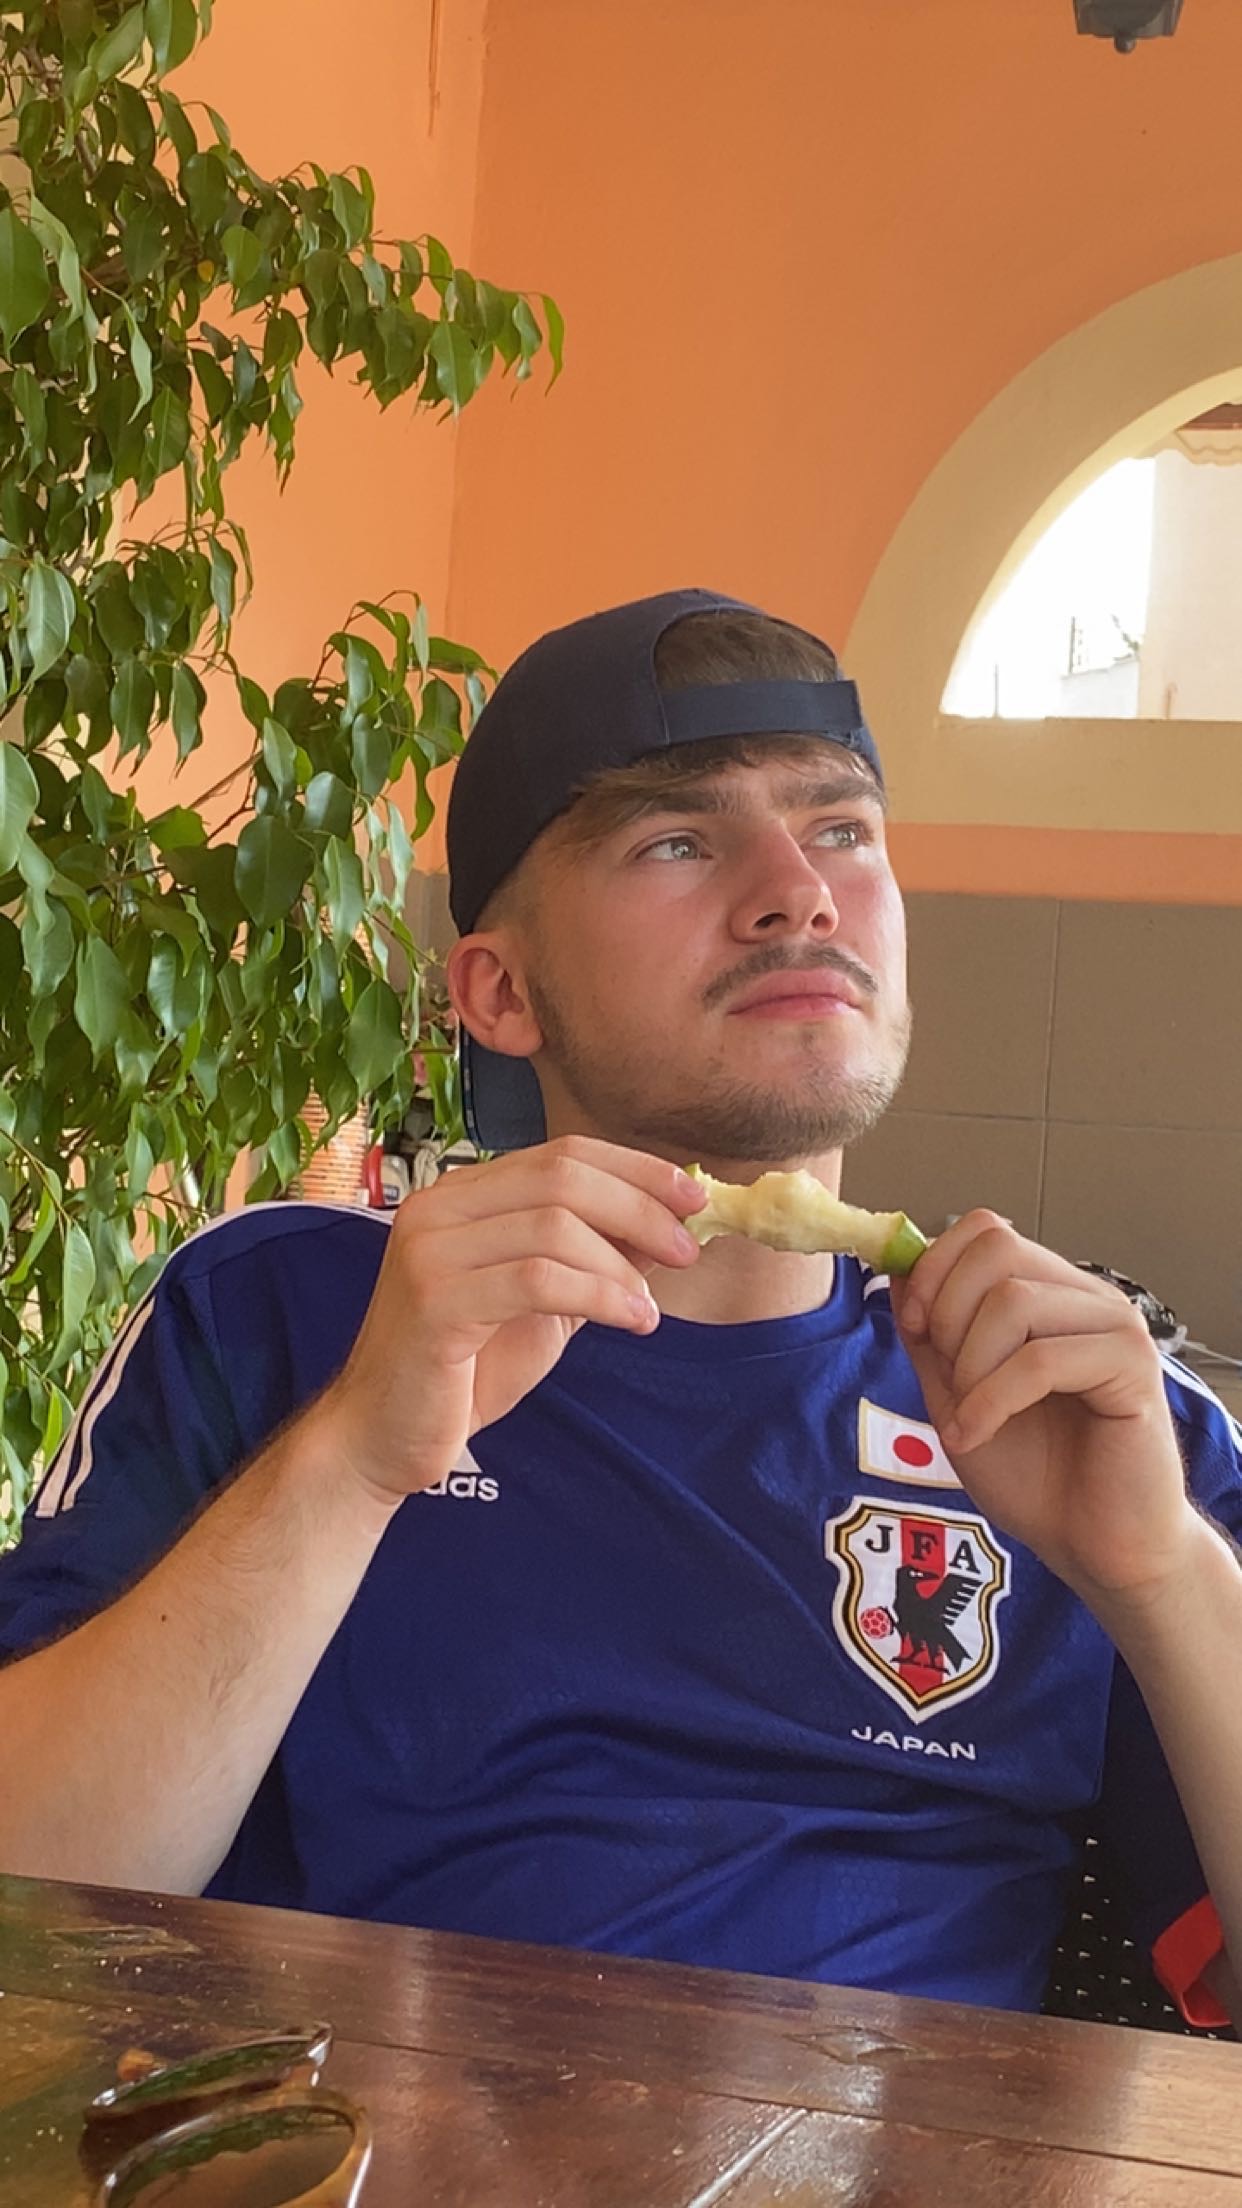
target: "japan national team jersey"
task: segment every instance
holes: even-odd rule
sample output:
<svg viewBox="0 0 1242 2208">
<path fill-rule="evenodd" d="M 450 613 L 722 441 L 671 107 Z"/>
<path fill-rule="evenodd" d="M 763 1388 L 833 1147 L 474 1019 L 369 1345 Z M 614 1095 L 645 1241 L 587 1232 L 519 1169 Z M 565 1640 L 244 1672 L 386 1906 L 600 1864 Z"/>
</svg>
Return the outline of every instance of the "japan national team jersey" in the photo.
<svg viewBox="0 0 1242 2208">
<path fill-rule="evenodd" d="M 1026 1549 L 987 1523 L 959 1483 L 930 1425 L 880 1281 L 840 1260 L 828 1305 L 806 1316 L 718 1328 L 666 1318 L 650 1338 L 584 1327 L 547 1379 L 470 1447 L 440 1485 L 400 1505 L 208 1892 L 235 1899 L 1013 2007 L 1038 2007 L 1087 1823 L 1113 1837 L 1124 1859 L 1135 1927 L 1179 1996 L 1192 1987 L 1219 1934 L 1165 1762 L 1133 1683 L 1091 1614 Z M 22 1653 L 107 1603 L 165 1551 L 205 1499 L 332 1378 L 346 1358 L 374 1286 L 388 1231 L 384 1217 L 281 1203 L 219 1221 L 176 1254 L 107 1357 L 0 1573 L 0 1651 Z M 1195 1499 L 1236 1537 L 1242 1530 L 1239 1432 L 1200 1382 L 1172 1367 L 1168 1387 Z M 1197 1988 L 1196 2020 L 1222 2020 Z"/>
</svg>

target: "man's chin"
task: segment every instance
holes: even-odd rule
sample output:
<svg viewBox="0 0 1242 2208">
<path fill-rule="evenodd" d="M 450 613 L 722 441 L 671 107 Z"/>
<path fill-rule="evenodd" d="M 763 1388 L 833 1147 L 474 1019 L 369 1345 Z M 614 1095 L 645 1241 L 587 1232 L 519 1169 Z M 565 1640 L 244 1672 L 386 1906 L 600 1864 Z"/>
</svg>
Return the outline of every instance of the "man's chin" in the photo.
<svg viewBox="0 0 1242 2208">
<path fill-rule="evenodd" d="M 899 1082 L 889 1076 L 869 1076 L 810 1095 L 775 1086 L 722 1093 L 643 1114 L 639 1142 L 694 1156 L 785 1165 L 836 1152 L 860 1140 L 875 1125 L 891 1102 Z"/>
</svg>

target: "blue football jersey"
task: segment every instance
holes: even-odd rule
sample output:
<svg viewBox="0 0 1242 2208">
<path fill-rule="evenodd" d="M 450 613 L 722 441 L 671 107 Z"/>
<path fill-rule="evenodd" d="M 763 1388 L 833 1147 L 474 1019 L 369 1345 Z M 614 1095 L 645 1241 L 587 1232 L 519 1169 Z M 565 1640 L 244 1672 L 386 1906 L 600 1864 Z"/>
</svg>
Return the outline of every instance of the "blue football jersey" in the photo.
<svg viewBox="0 0 1242 2208">
<path fill-rule="evenodd" d="M 1147 1713 L 1109 1641 L 1082 1604 L 1024 1548 L 987 1523 L 957 1480 L 931 1426 L 880 1280 L 841 1260 L 829 1303 L 808 1315 L 727 1327 L 665 1319 L 650 1338 L 586 1326 L 542 1385 L 473 1443 L 442 1483 L 399 1507 L 208 1892 L 235 1899 L 1020 2008 L 1038 2007 L 1088 1819 L 1115 1832 L 1126 1859 L 1136 1926 L 1181 1994 L 1216 1941 L 1202 1873 Z M 219 1220 L 179 1251 L 116 1339 L 0 1573 L 0 1650 L 21 1653 L 102 1607 L 163 1552 L 203 1501 L 339 1371 L 362 1320 L 386 1245 L 384 1216 L 278 1203 Z M 1195 1498 L 1236 1537 L 1242 1530 L 1239 1433 L 1206 1387 L 1171 1367 L 1169 1389 Z"/>
</svg>

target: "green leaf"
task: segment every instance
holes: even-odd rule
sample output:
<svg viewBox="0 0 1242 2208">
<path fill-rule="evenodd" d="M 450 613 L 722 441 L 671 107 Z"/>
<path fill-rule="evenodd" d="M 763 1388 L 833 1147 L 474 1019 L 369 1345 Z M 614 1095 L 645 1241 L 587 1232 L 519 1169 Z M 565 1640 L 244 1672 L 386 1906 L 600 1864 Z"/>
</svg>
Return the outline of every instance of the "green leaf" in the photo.
<svg viewBox="0 0 1242 2208">
<path fill-rule="evenodd" d="M 457 413 L 474 394 L 477 386 L 475 347 L 466 332 L 454 323 L 439 322 L 434 329 L 428 349 L 436 365 L 439 391 Z"/>
<path fill-rule="evenodd" d="M 262 757 L 276 794 L 283 800 L 293 796 L 297 786 L 296 748 L 286 729 L 269 715 L 264 721 L 261 740 Z"/>
<path fill-rule="evenodd" d="M 346 243 L 351 249 L 360 242 L 368 228 L 369 210 L 364 193 L 346 176 L 337 174 L 331 177 L 329 183 L 329 197 L 332 210 L 345 235 Z"/>
<path fill-rule="evenodd" d="M 7 874 L 15 864 L 28 827 L 38 803 L 39 791 L 35 774 L 20 749 L 12 741 L 0 741 L 0 875 Z"/>
<path fill-rule="evenodd" d="M 148 101 L 137 87 L 122 82 L 116 86 L 112 96 L 116 111 L 121 142 L 138 163 L 145 165 L 151 161 L 155 148 L 155 130 Z"/>
<path fill-rule="evenodd" d="M 356 850 L 334 838 L 327 846 L 323 861 L 330 931 L 334 942 L 342 949 L 350 943 L 360 926 L 365 902 L 365 893 L 362 866 Z"/>
<path fill-rule="evenodd" d="M 359 787 L 365 796 L 374 797 L 382 790 L 390 775 L 392 758 L 392 741 L 386 730 L 364 713 L 355 718 L 350 731 L 351 761 Z"/>
<path fill-rule="evenodd" d="M 115 1059 L 122 1092 L 126 1096 L 140 1096 L 145 1089 L 160 1053 L 159 1047 L 144 1025 L 132 1011 L 127 1010 L 121 1020 L 115 1043 Z"/>
<path fill-rule="evenodd" d="M 25 638 L 32 657 L 31 678 L 36 680 L 59 661 L 67 645 L 76 610 L 76 598 L 72 585 L 60 571 L 36 559 L 28 572 L 26 591 Z"/>
<path fill-rule="evenodd" d="M 428 646 L 428 666 L 444 672 L 473 672 L 482 671 L 492 675 L 494 671 L 478 652 L 469 647 L 442 637 L 431 636 Z"/>
<path fill-rule="evenodd" d="M 235 883 L 236 852 L 234 846 L 224 846 L 181 849 L 175 851 L 168 862 L 170 871 L 177 882 L 192 891 L 197 907 L 212 934 L 230 946 L 245 916 Z"/>
<path fill-rule="evenodd" d="M 156 701 L 156 685 L 150 669 L 139 658 L 130 658 L 122 663 L 111 693 L 111 714 L 124 751 L 145 746 Z"/>
<path fill-rule="evenodd" d="M 75 315 L 84 318 L 90 313 L 86 300 L 78 247 L 67 226 L 32 193 L 29 204 L 29 218 L 31 229 L 45 250 L 56 258 L 58 278 Z"/>
<path fill-rule="evenodd" d="M 542 344 L 542 335 L 537 322 L 526 300 L 518 296 L 514 303 L 511 320 L 520 342 L 522 365 L 526 366 Z"/>
<path fill-rule="evenodd" d="M 98 935 L 91 935 L 80 946 L 77 958 L 77 983 L 74 1000 L 74 1017 L 91 1045 L 96 1064 L 106 1049 L 115 1044 L 124 1015 L 130 1008 L 130 985 L 124 969 L 113 951 Z"/>
<path fill-rule="evenodd" d="M 87 66 L 92 69 L 100 86 L 119 75 L 134 61 L 142 47 L 145 33 L 145 9 L 139 0 L 139 4 L 131 7 L 112 28 L 94 41 L 88 53 Z"/>
<path fill-rule="evenodd" d="M 211 984 L 211 969 L 201 944 L 196 945 L 187 965 L 183 966 L 181 952 L 170 936 L 162 935 L 153 943 L 148 968 L 146 986 L 147 996 L 167 1038 L 173 1040 L 184 1038 L 203 1018 L 206 996 Z"/>
<path fill-rule="evenodd" d="M 192 0 L 146 0 L 146 35 L 152 45 L 157 72 L 162 76 L 177 68 L 191 53 L 197 40 L 199 26 Z"/>
<path fill-rule="evenodd" d="M 31 893 L 21 927 L 23 957 L 33 1000 L 43 1001 L 53 996 L 72 966 L 77 938 L 69 914 L 61 903 L 42 892 Z"/>
<path fill-rule="evenodd" d="M 172 388 L 165 387 L 160 391 L 152 410 L 149 449 L 149 457 L 154 476 L 158 478 L 180 463 L 188 447 L 190 436 L 190 417 L 186 404 Z"/>
<path fill-rule="evenodd" d="M 263 245 L 254 232 L 237 223 L 225 229 L 220 242 L 230 280 L 239 288 L 248 282 L 256 273 L 263 258 Z"/>
<path fill-rule="evenodd" d="M 213 355 L 204 349 L 195 347 L 191 356 L 206 408 L 208 421 L 213 426 L 222 420 L 232 403 L 233 389 L 231 381 Z"/>
<path fill-rule="evenodd" d="M 73 1406 L 68 1396 L 55 1382 L 49 1381 L 47 1409 L 41 1439 L 41 1453 L 44 1464 L 49 1465 L 55 1456 L 61 1441 L 72 1420 Z"/>
<path fill-rule="evenodd" d="M 340 254 L 328 248 L 318 248 L 307 256 L 302 266 L 299 279 L 313 306 L 322 311 L 328 307 L 336 297 L 339 288 Z"/>
<path fill-rule="evenodd" d="M 127 304 L 125 309 L 130 334 L 129 351 L 140 398 L 132 411 L 131 419 L 146 406 L 150 404 L 154 393 L 152 358 L 150 346 L 131 307 Z"/>
<path fill-rule="evenodd" d="M 323 770 L 312 778 L 304 794 L 304 826 L 310 830 L 325 832 L 334 837 L 348 838 L 352 825 L 352 804 L 349 790 L 335 774 Z"/>
<path fill-rule="evenodd" d="M 413 849 L 403 816 L 395 800 L 389 800 L 387 809 L 389 857 L 393 875 L 393 899 L 396 904 L 403 902 L 405 889 L 413 864 Z"/>
<path fill-rule="evenodd" d="M 160 90 L 157 96 L 165 133 L 183 167 L 197 149 L 197 142 L 193 126 L 182 104 L 173 94 Z M 148 35 L 152 35 L 151 28 L 151 8 L 152 0 L 148 0 Z M 158 42 L 156 47 L 157 65 L 159 57 Z"/>
<path fill-rule="evenodd" d="M 96 1279 L 95 1257 L 88 1235 L 76 1221 L 71 1221 L 66 1230 L 61 1281 L 60 1334 L 51 1359 L 50 1370 L 58 1369 L 79 1345 L 81 1323 L 86 1311 Z"/>
<path fill-rule="evenodd" d="M 145 1193 L 153 1170 L 155 1161 L 150 1142 L 136 1114 L 132 1119 L 125 1148 L 126 1182 L 130 1203 L 137 1203 Z"/>
<path fill-rule="evenodd" d="M 263 815 L 245 825 L 238 839 L 235 873 L 236 890 L 250 918 L 259 926 L 269 925 L 286 915 L 300 892 L 311 868 L 311 850 L 287 825 L 269 815 Z"/>
<path fill-rule="evenodd" d="M 342 1046 L 345 1060 L 363 1096 L 373 1093 L 395 1070 L 406 1048 L 401 1022 L 399 1001 L 391 988 L 380 979 L 372 979 L 363 990 L 348 1023 Z"/>
<path fill-rule="evenodd" d="M 14 403 L 25 425 L 30 449 L 35 460 L 40 462 L 47 454 L 47 409 L 42 386 L 30 368 L 22 364 L 13 371 L 11 391 Z"/>
<path fill-rule="evenodd" d="M 213 604 L 221 625 L 227 628 L 233 617 L 236 587 L 236 562 L 230 552 L 213 537 L 210 548 L 211 591 Z"/>
<path fill-rule="evenodd" d="M 14 1287 L 21 1287 L 29 1276 L 31 1269 L 47 1243 L 57 1222 L 57 1210 L 51 1187 L 45 1179 L 32 1233 L 20 1260 L 8 1275 L 8 1283 Z"/>
<path fill-rule="evenodd" d="M 28 170 L 33 170 L 42 164 L 56 130 L 58 117 L 56 108 L 51 100 L 28 97 L 21 101 L 17 122 L 17 152 Z"/>
<path fill-rule="evenodd" d="M 10 204 L 0 212 L 0 330 L 10 351 L 17 337 L 41 315 L 50 295 L 51 287 L 42 250 L 30 227 L 21 219 Z"/>
<path fill-rule="evenodd" d="M 179 660 L 173 667 L 171 690 L 171 719 L 177 746 L 178 760 L 183 762 L 202 740 L 201 718 L 206 699 L 204 687 L 195 672 Z"/>
<path fill-rule="evenodd" d="M 136 207 L 124 225 L 120 240 L 122 255 L 128 272 L 135 286 L 145 286 L 164 258 L 168 242 L 166 229 L 167 209 L 163 203 L 145 203 Z"/>
<path fill-rule="evenodd" d="M 204 845 L 206 841 L 206 827 L 201 817 L 195 810 L 182 806 L 175 806 L 153 819 L 148 826 L 148 834 L 153 845 L 161 854 Z"/>
</svg>

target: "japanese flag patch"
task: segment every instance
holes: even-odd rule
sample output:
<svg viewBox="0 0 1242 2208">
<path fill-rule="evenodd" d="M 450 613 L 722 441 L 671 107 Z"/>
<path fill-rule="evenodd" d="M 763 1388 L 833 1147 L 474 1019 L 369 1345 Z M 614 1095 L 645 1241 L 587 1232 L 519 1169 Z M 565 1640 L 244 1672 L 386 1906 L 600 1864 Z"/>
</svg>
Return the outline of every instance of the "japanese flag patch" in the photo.
<svg viewBox="0 0 1242 2208">
<path fill-rule="evenodd" d="M 860 1471 L 882 1479 L 931 1488 L 960 1489 L 961 1484 L 951 1465 L 933 1425 L 886 1410 L 863 1398 L 859 1403 L 858 1443 Z"/>
</svg>

